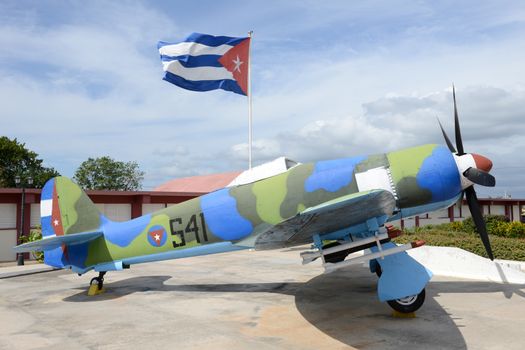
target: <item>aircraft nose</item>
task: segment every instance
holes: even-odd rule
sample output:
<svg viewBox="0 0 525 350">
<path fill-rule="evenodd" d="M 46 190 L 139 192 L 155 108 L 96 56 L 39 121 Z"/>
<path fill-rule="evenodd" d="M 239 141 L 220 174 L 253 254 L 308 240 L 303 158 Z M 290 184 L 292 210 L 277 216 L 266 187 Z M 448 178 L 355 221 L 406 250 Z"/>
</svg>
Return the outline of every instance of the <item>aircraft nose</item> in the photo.
<svg viewBox="0 0 525 350">
<path fill-rule="evenodd" d="M 488 172 L 492 169 L 493 164 L 491 160 L 481 155 L 476 154 L 472 154 L 472 158 L 473 157 L 476 164 L 477 169 L 479 169 Z"/>
</svg>

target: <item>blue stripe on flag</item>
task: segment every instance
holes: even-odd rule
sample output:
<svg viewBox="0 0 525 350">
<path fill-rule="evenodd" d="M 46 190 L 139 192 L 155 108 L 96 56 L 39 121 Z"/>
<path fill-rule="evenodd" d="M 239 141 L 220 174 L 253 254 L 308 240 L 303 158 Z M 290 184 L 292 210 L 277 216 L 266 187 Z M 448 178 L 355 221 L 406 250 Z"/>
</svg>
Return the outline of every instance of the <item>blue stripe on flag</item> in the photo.
<svg viewBox="0 0 525 350">
<path fill-rule="evenodd" d="M 53 198 L 53 194 L 54 186 L 55 179 L 53 178 L 49 180 L 48 180 L 44 186 L 41 193 L 41 200 L 48 200 Z"/>
<path fill-rule="evenodd" d="M 169 42 L 159 41 L 157 45 L 159 49 L 164 46 L 176 44 L 182 42 L 193 42 L 201 44 L 208 46 L 215 47 L 222 45 L 229 45 L 234 46 L 238 44 L 242 41 L 248 37 L 238 37 L 218 36 L 214 36 L 206 34 L 196 33 L 192 33 L 184 40 L 179 42 L 171 43 Z"/>
<path fill-rule="evenodd" d="M 52 226 L 51 219 L 52 221 L 52 216 L 48 216 L 44 217 L 41 217 L 41 223 L 42 235 L 45 237 L 52 235 L 56 234 L 55 233 Z"/>
<path fill-rule="evenodd" d="M 183 67 L 187 68 L 191 68 L 204 66 L 219 67 L 223 67 L 221 63 L 218 60 L 223 56 L 217 55 L 207 55 L 193 56 L 189 55 L 173 56 L 161 55 L 161 61 L 166 62 L 170 62 L 176 60 L 180 62 Z"/>
<path fill-rule="evenodd" d="M 173 84 L 186 89 L 194 91 L 208 91 L 218 89 L 222 89 L 228 91 L 230 91 L 246 96 L 246 95 L 242 90 L 235 80 L 226 79 L 222 80 L 207 80 L 193 81 L 187 80 L 179 76 L 169 72 L 165 72 L 165 75 L 163 79 Z"/>
</svg>

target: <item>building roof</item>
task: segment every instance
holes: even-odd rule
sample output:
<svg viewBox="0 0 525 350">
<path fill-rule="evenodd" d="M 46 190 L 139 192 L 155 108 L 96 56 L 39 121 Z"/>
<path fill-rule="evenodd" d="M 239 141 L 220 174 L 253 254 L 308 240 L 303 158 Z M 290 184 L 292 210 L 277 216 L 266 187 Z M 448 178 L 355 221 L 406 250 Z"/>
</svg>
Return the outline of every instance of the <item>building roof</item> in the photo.
<svg viewBox="0 0 525 350">
<path fill-rule="evenodd" d="M 284 157 L 280 157 L 274 160 L 254 167 L 244 171 L 240 171 L 207 175 L 196 176 L 177 179 L 172 180 L 155 188 L 154 191 L 165 191 L 186 192 L 199 193 L 203 194 L 212 192 L 221 188 L 235 186 L 255 182 L 259 180 L 280 174 L 295 166 L 299 163 Z"/>
<path fill-rule="evenodd" d="M 179 192 L 183 193 L 185 192 L 198 193 L 202 194 L 211 192 L 225 187 L 241 174 L 240 170 L 235 172 L 231 172 L 207 175 L 195 176 L 171 180 L 155 188 L 154 191 L 175 192 Z"/>
</svg>

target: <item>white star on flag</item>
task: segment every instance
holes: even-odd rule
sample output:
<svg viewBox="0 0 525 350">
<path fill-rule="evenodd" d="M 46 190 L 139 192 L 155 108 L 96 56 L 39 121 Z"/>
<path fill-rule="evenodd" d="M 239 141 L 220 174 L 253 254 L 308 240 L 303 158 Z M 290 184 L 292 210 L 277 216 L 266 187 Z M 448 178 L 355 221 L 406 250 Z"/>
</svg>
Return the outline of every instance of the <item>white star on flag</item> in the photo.
<svg viewBox="0 0 525 350">
<path fill-rule="evenodd" d="M 54 225 L 57 226 L 59 225 L 59 221 L 55 219 L 54 221 Z"/>
<path fill-rule="evenodd" d="M 240 66 L 245 62 L 240 61 L 239 57 L 237 54 L 236 60 L 232 60 L 233 63 L 235 64 L 234 71 L 238 70 L 240 74 L 241 73 Z"/>
</svg>

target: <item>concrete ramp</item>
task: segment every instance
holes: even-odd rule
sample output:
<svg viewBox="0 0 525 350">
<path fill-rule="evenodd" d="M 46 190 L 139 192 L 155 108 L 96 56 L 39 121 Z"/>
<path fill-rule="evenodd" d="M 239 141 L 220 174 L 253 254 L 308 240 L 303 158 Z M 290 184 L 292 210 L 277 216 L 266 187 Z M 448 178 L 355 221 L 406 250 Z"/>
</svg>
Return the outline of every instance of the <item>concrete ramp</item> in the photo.
<svg viewBox="0 0 525 350">
<path fill-rule="evenodd" d="M 504 260 L 497 260 L 492 261 L 459 248 L 445 247 L 425 246 L 407 251 L 407 253 L 430 270 L 436 275 L 463 278 L 504 283 L 521 284 L 525 284 L 525 262 L 510 261 Z"/>
</svg>

